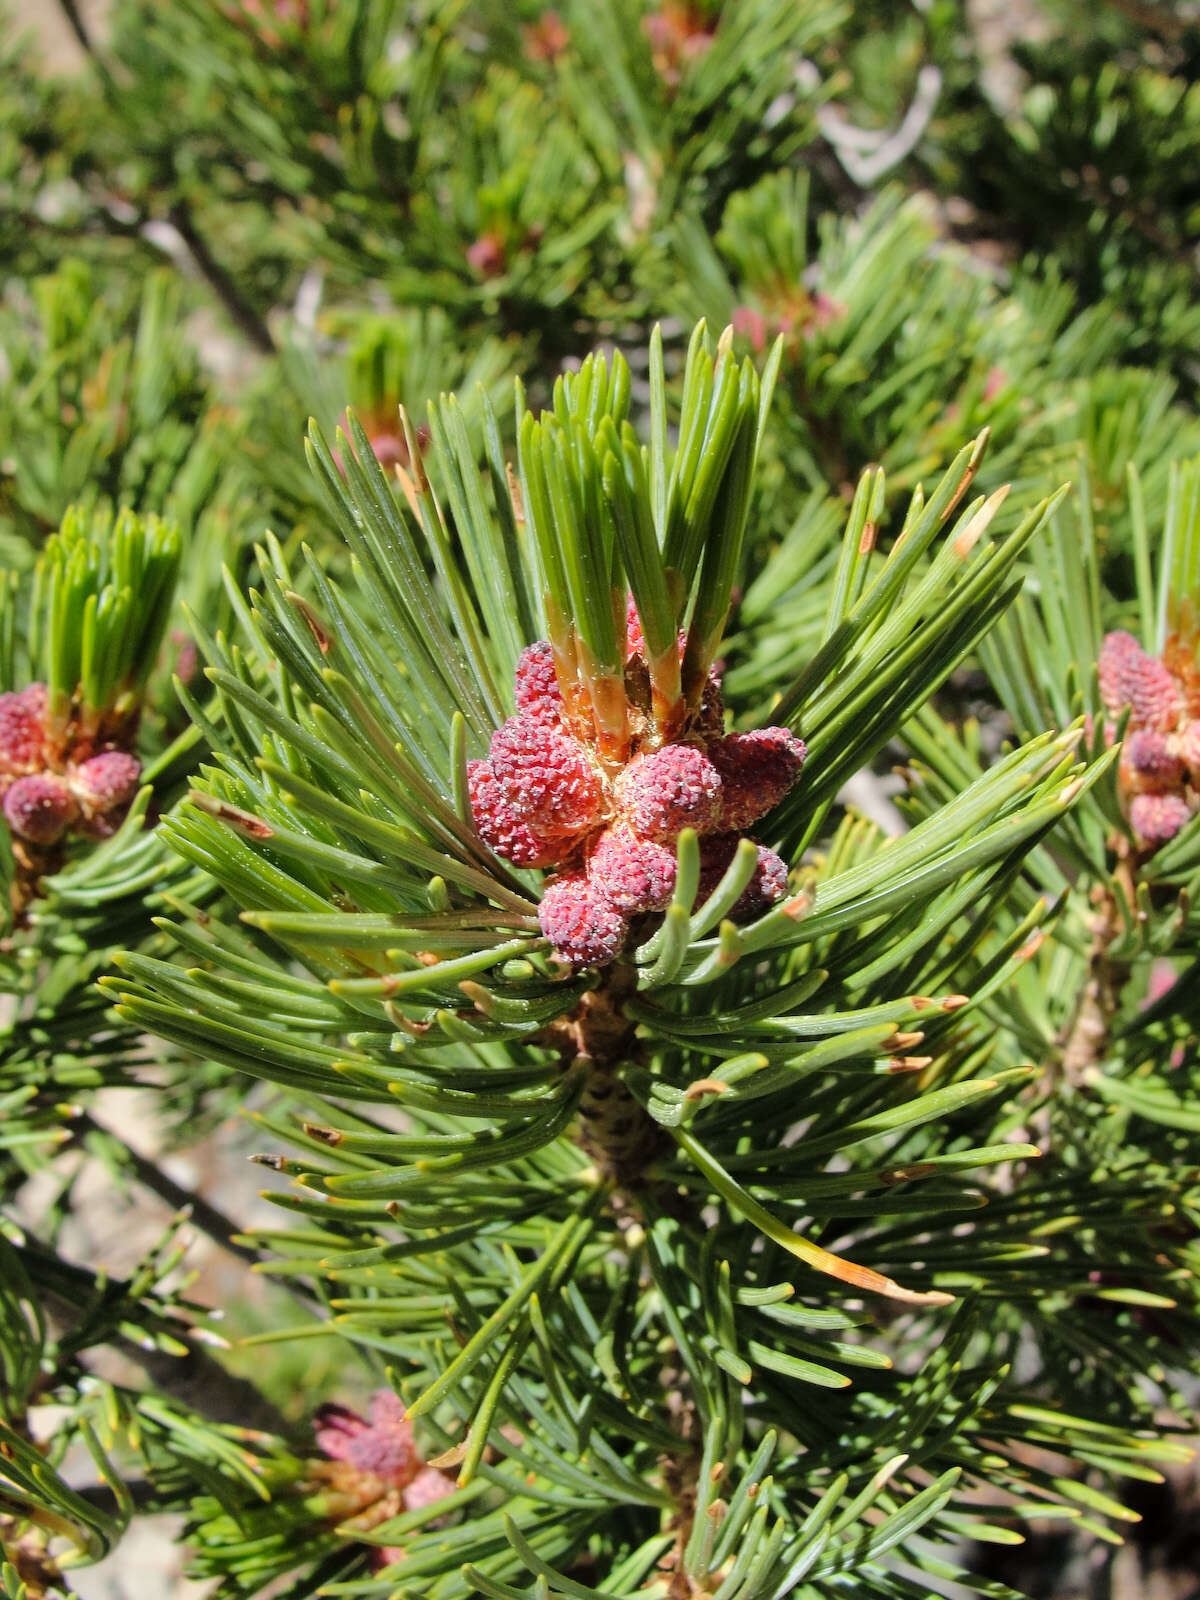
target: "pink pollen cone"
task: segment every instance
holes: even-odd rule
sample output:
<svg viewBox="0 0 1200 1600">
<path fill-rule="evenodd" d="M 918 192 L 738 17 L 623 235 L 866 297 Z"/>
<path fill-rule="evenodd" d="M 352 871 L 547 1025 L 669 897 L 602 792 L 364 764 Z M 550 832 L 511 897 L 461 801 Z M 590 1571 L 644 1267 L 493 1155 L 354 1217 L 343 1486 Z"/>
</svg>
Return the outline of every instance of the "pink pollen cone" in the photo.
<svg viewBox="0 0 1200 1600">
<path fill-rule="evenodd" d="M 788 868 L 776 853 L 761 845 L 756 845 L 758 858 L 754 874 L 729 914 L 732 920 L 739 921 L 758 914 L 783 898 L 788 890 Z M 731 861 L 743 834 L 725 833 L 701 840 L 701 872 L 695 907 L 699 908 L 716 889 Z"/>
<path fill-rule="evenodd" d="M 673 843 L 686 826 L 704 834 L 716 825 L 721 812 L 722 782 L 719 772 L 707 755 L 691 745 L 667 745 L 632 762 L 618 781 L 619 804 L 633 830 L 642 837 L 663 844 Z"/>
<path fill-rule="evenodd" d="M 764 846 L 757 845 L 758 859 L 755 872 L 731 914 L 734 920 L 756 915 L 783 899 L 788 891 L 788 870 L 786 864 L 778 854 Z"/>
<path fill-rule="evenodd" d="M 39 770 L 45 759 L 45 724 L 46 692 L 44 684 L 34 683 L 20 691 L 0 694 L 0 777 L 28 775 Z"/>
<path fill-rule="evenodd" d="M 1179 685 L 1163 663 L 1145 652 L 1133 635 L 1118 630 L 1106 636 L 1101 652 L 1098 667 L 1101 696 L 1107 709 L 1115 716 L 1128 704 L 1131 708 L 1131 724 L 1134 729 L 1149 728 L 1168 730 L 1174 726 L 1184 706 Z"/>
<path fill-rule="evenodd" d="M 425 1466 L 416 1446 L 411 1425 L 406 1419 L 403 1405 L 393 1391 L 381 1389 L 371 1397 L 368 1420 L 347 1408 L 334 1404 L 320 1407 L 314 1417 L 316 1438 L 321 1450 L 332 1459 L 344 1461 L 379 1478 L 390 1487 L 405 1488 Z"/>
<path fill-rule="evenodd" d="M 16 779 L 5 792 L 2 804 L 3 814 L 13 833 L 28 843 L 45 846 L 57 843 L 78 816 L 78 808 L 66 784 L 58 777 L 47 774 L 33 774 Z"/>
<path fill-rule="evenodd" d="M 141 776 L 141 762 L 126 751 L 111 750 L 92 757 L 79 765 L 68 776 L 68 783 L 75 796 L 87 810 L 106 814 L 127 806 L 137 793 Z"/>
<path fill-rule="evenodd" d="M 626 823 L 615 823 L 602 834 L 588 862 L 587 875 L 590 882 L 617 911 L 629 915 L 662 909 L 670 900 L 674 890 L 677 867 L 675 853 L 663 846 L 638 837 Z"/>
<path fill-rule="evenodd" d="M 710 747 L 713 761 L 722 778 L 724 791 L 720 824 L 722 831 L 741 830 L 751 825 L 780 803 L 799 777 L 806 753 L 805 743 L 783 727 L 768 727 L 749 732 L 730 734 Z"/>
<path fill-rule="evenodd" d="M 573 738 L 522 717 L 513 717 L 492 735 L 490 754 L 491 768 L 509 806 L 519 818 L 542 835 L 575 833 L 601 820 L 602 791 L 598 777 L 581 746 Z"/>
<path fill-rule="evenodd" d="M 539 909 L 539 922 L 543 933 L 553 946 L 555 955 L 574 966 L 603 965 L 613 960 L 620 950 L 628 930 L 628 921 L 597 889 L 582 876 L 573 875 L 559 880 L 545 891 Z"/>
<path fill-rule="evenodd" d="M 538 834 L 516 815 L 506 801 L 488 761 L 472 761 L 467 766 L 469 799 L 476 827 L 483 842 L 499 856 L 522 868 L 544 867 L 554 864 L 567 849 L 567 841 L 561 836 L 548 837 Z"/>
<path fill-rule="evenodd" d="M 1163 843 L 1174 837 L 1189 819 L 1191 814 L 1183 798 L 1175 794 L 1142 793 L 1135 796 L 1130 805 L 1130 821 L 1136 833 L 1147 842 Z"/>
<path fill-rule="evenodd" d="M 557 678 L 552 647 L 547 641 L 538 641 L 522 651 L 515 668 L 515 699 L 518 715 L 532 722 L 561 731 L 560 723 L 564 705 Z"/>
</svg>

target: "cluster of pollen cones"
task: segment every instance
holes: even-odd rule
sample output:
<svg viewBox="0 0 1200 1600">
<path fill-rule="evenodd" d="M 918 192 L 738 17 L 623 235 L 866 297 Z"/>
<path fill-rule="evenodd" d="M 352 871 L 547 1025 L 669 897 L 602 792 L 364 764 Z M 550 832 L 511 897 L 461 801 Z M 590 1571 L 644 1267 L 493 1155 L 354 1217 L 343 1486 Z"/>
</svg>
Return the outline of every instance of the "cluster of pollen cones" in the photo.
<svg viewBox="0 0 1200 1600">
<path fill-rule="evenodd" d="M 1191 649 L 1175 634 L 1168 641 L 1161 658 L 1149 655 L 1131 634 L 1119 630 L 1106 635 L 1099 659 L 1100 696 L 1109 715 L 1115 719 L 1128 707 L 1129 715 L 1119 766 L 1119 787 L 1133 831 L 1144 844 L 1157 846 L 1173 838 L 1200 808 L 1200 680 Z"/>
<path fill-rule="evenodd" d="M 0 694 L 0 809 L 13 837 L 18 855 L 27 866 L 44 865 L 44 856 L 73 831 L 100 838 L 112 834 L 137 792 L 142 774 L 139 760 L 116 743 L 80 736 L 69 722 L 64 731 L 50 714 L 46 687 L 35 682 L 22 690 Z"/>
<path fill-rule="evenodd" d="M 383 1389 L 372 1394 L 367 1418 L 337 1403 L 320 1406 L 313 1419 L 317 1443 L 329 1462 L 312 1464 L 314 1476 L 324 1480 L 336 1495 L 339 1521 L 353 1529 L 366 1531 L 395 1516 L 425 1508 L 445 1498 L 456 1487 L 451 1479 L 422 1459 L 402 1403 L 394 1391 Z M 378 1569 L 400 1560 L 406 1554 L 401 1547 L 378 1546 L 374 1564 Z"/>
<path fill-rule="evenodd" d="M 470 803 L 480 837 L 496 854 L 521 867 L 555 868 L 557 874 L 544 893 L 539 912 L 540 925 L 558 958 L 574 967 L 609 963 L 622 951 L 635 916 L 664 909 L 675 892 L 677 839 L 686 827 L 701 835 L 701 877 L 696 903 L 702 903 L 723 876 L 746 829 L 777 805 L 797 779 L 806 753 L 803 742 L 781 726 L 725 735 L 718 672 L 711 672 L 699 710 L 678 742 L 634 741 L 629 760 L 613 772 L 573 729 L 566 715 L 551 644 L 539 641 L 524 650 L 516 666 L 516 714 L 494 733 L 488 759 L 468 764 Z M 786 895 L 788 869 L 775 853 L 759 845 L 756 871 L 731 914 L 737 919 L 756 915 Z M 627 673 L 640 664 L 643 637 L 631 607 L 627 635 Z"/>
</svg>

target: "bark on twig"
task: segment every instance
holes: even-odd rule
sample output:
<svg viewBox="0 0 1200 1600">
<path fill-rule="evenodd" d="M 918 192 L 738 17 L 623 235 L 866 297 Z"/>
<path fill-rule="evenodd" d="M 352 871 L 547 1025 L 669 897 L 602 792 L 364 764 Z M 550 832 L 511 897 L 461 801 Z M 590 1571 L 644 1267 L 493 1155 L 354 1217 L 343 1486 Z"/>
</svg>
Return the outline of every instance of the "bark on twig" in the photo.
<svg viewBox="0 0 1200 1600">
<path fill-rule="evenodd" d="M 169 221 L 183 241 L 194 264 L 220 300 L 233 321 L 257 349 L 268 355 L 275 353 L 274 342 L 266 323 L 256 309 L 244 299 L 234 279 L 215 257 L 197 226 L 188 202 L 180 196 L 171 205 L 168 212 Z"/>
<path fill-rule="evenodd" d="M 1093 894 L 1094 913 L 1091 922 L 1092 940 L 1089 955 L 1087 980 L 1081 993 L 1073 1017 L 1062 1035 L 1059 1068 L 1063 1080 L 1073 1089 L 1085 1084 L 1087 1073 L 1107 1052 L 1112 1020 L 1116 1013 L 1130 970 L 1128 963 L 1112 961 L 1110 950 L 1123 928 L 1118 898 L 1121 891 L 1116 885 L 1098 884 Z"/>
<path fill-rule="evenodd" d="M 92 1113 L 84 1111 L 73 1121 L 77 1137 L 95 1131 L 117 1141 L 127 1153 L 128 1165 L 136 1180 L 161 1199 L 174 1211 L 186 1211 L 192 1224 L 223 1249 L 250 1265 L 256 1265 L 261 1259 L 261 1254 L 235 1239 L 240 1230 L 234 1221 L 200 1195 L 176 1182 L 152 1159 L 142 1154 L 117 1132 L 96 1119 Z"/>
</svg>

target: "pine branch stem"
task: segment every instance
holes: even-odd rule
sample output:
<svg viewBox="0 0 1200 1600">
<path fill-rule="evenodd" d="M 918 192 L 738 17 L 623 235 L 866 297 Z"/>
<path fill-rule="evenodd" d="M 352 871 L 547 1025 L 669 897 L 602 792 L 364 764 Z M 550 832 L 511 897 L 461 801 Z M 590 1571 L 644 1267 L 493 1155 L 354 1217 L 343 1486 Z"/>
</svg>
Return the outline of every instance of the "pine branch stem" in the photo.
<svg viewBox="0 0 1200 1600">
<path fill-rule="evenodd" d="M 59 8 L 71 31 L 85 55 L 95 60 L 97 55 L 95 44 L 85 23 L 76 0 L 58 0 Z"/>
<path fill-rule="evenodd" d="M 116 1517 L 121 1514 L 122 1504 L 110 1486 L 102 1482 L 75 1487 L 74 1492 L 107 1516 Z M 161 1493 L 152 1482 L 145 1479 L 125 1479 L 123 1485 L 126 1497 L 136 1510 L 143 1510 L 153 1505 Z"/>
<path fill-rule="evenodd" d="M 634 1046 L 636 1026 L 624 1013 L 622 1002 L 636 984 L 633 969 L 622 963 L 610 969 L 596 989 L 587 992 L 571 1015 L 552 1025 L 548 1031 L 562 1053 L 564 1070 L 577 1060 L 590 1061 L 590 1070 L 580 1103 L 579 1142 L 595 1162 L 604 1179 L 618 1192 L 618 1209 L 623 1208 L 623 1192 L 636 1190 L 644 1183 L 647 1166 L 669 1145 L 663 1131 L 649 1116 L 625 1082 L 622 1071 Z"/>
<path fill-rule="evenodd" d="M 111 1358 L 105 1358 L 105 1349 L 114 1350 L 141 1368 L 158 1393 L 171 1397 L 206 1419 L 216 1423 L 285 1435 L 291 1431 L 286 1418 L 252 1381 L 228 1372 L 212 1355 L 190 1339 L 185 1329 L 176 1327 L 172 1335 L 187 1348 L 183 1356 L 148 1347 L 114 1330 L 101 1344 L 77 1352 L 71 1359 L 116 1383 L 122 1379 L 111 1371 Z M 44 1284 L 39 1285 L 40 1302 L 66 1330 L 74 1330 L 87 1307 Z M 46 1376 L 44 1387 L 50 1389 L 60 1376 L 57 1372 Z M 123 1287 L 112 1283 L 106 1285 L 110 1293 Z"/>
<path fill-rule="evenodd" d="M 1100 884 L 1093 893 L 1094 914 L 1091 921 L 1092 942 L 1089 954 L 1087 980 L 1081 992 L 1072 1021 L 1063 1034 L 1059 1059 L 1062 1080 L 1073 1089 L 1083 1086 L 1088 1071 L 1107 1051 L 1111 1028 L 1130 969 L 1128 963 L 1112 961 L 1109 951 L 1123 929 L 1116 889 L 1110 884 Z M 1127 862 L 1118 871 L 1128 878 Z M 1127 884 L 1128 894 L 1133 895 L 1132 884 Z"/>
<path fill-rule="evenodd" d="M 261 1258 L 256 1251 L 238 1242 L 236 1236 L 241 1231 L 233 1220 L 201 1196 L 173 1180 L 155 1161 L 143 1155 L 115 1131 L 96 1119 L 92 1113 L 84 1110 L 75 1120 L 75 1130 L 79 1138 L 91 1132 L 116 1140 L 125 1149 L 132 1174 L 142 1186 L 158 1196 L 175 1212 L 186 1211 L 192 1224 L 223 1249 L 251 1265 L 256 1265 Z"/>
<path fill-rule="evenodd" d="M 677 1401 L 675 1421 L 680 1433 L 680 1448 L 674 1455 L 661 1457 L 664 1485 L 675 1501 L 677 1509 L 666 1530 L 674 1535 L 674 1543 L 664 1562 L 670 1564 L 671 1576 L 666 1600 L 702 1600 L 686 1570 L 685 1553 L 694 1528 L 700 1455 L 692 1441 L 699 1431 L 696 1409 L 680 1373 L 680 1385 L 673 1388 L 671 1397 Z"/>
<path fill-rule="evenodd" d="M 216 258 L 196 223 L 190 206 L 186 199 L 180 197 L 171 202 L 167 218 L 183 240 L 196 267 L 223 305 L 232 320 L 262 354 L 275 354 L 275 345 L 266 323 L 256 309 L 244 298 L 230 273 Z"/>
<path fill-rule="evenodd" d="M 583 1058 L 592 1066 L 580 1103 L 578 1140 L 611 1188 L 611 1206 L 619 1228 L 633 1225 L 642 1215 L 641 1199 L 655 1161 L 672 1147 L 664 1129 L 652 1119 L 626 1083 L 623 1071 L 635 1049 L 636 1026 L 624 1013 L 623 1000 L 635 991 L 636 979 L 633 968 L 620 963 L 609 970 L 597 988 L 586 993 L 574 1012 L 548 1030 L 562 1052 L 564 1070 Z M 676 1507 L 666 1526 L 675 1541 L 662 1565 L 671 1571 L 666 1600 L 700 1600 L 709 1591 L 696 1588 L 686 1568 L 685 1553 L 693 1532 L 700 1458 L 696 1443 L 701 1429 L 687 1374 L 681 1362 L 675 1373 L 663 1375 L 664 1396 L 680 1446 L 658 1459 L 664 1484 Z M 673 1213 L 678 1210 L 678 1196 L 660 1198 Z M 661 1571 L 648 1580 L 645 1588 L 656 1588 L 661 1581 Z"/>
<path fill-rule="evenodd" d="M 135 1342 L 118 1335 L 111 1340 L 112 1345 L 141 1367 L 157 1393 L 169 1396 L 211 1422 L 285 1436 L 291 1433 L 291 1427 L 284 1415 L 251 1380 L 232 1374 L 211 1355 L 190 1342 L 187 1354 L 181 1357 L 156 1350 L 147 1350 Z"/>
<path fill-rule="evenodd" d="M 1154 3 L 1150 0 L 1107 0 L 1108 4 L 1137 24 L 1157 32 L 1170 39 L 1178 39 L 1187 31 L 1188 21 L 1175 14 L 1168 6 Z"/>
<path fill-rule="evenodd" d="M 846 447 L 834 418 L 820 415 L 815 406 L 803 380 L 793 386 L 793 398 L 798 412 L 813 441 L 818 459 L 822 462 L 824 475 L 832 491 L 843 496 L 848 503 L 853 494 L 857 473 L 848 458 Z"/>
</svg>

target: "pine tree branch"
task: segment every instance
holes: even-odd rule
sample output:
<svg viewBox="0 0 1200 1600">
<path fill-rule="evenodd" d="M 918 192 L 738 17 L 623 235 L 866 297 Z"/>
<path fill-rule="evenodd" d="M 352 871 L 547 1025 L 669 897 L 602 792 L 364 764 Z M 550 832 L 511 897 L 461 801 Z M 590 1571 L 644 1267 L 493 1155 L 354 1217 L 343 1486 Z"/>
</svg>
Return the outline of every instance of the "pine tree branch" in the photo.
<svg viewBox="0 0 1200 1600">
<path fill-rule="evenodd" d="M 898 785 L 889 790 L 886 780 L 868 769 L 864 769 L 847 780 L 837 796 L 838 802 L 851 807 L 872 822 L 890 837 L 898 837 L 908 831 L 908 825 L 890 796 L 900 790 Z"/>
<path fill-rule="evenodd" d="M 286 1436 L 293 1431 L 287 1418 L 252 1381 L 232 1374 L 211 1355 L 187 1339 L 188 1351 L 184 1356 L 171 1355 L 155 1349 L 146 1350 L 135 1342 L 118 1335 L 110 1341 L 112 1346 L 141 1367 L 156 1391 L 175 1399 L 211 1422 Z"/>
<path fill-rule="evenodd" d="M 102 1482 L 73 1487 L 75 1493 L 108 1516 L 118 1517 L 122 1510 L 122 1503 L 110 1487 Z M 153 1483 L 145 1479 L 124 1479 L 123 1487 L 126 1504 L 131 1502 L 135 1510 L 142 1510 L 153 1506 L 161 1493 Z"/>
<path fill-rule="evenodd" d="M 85 57 L 100 79 L 106 95 L 112 98 L 116 89 L 111 70 L 84 19 L 77 0 L 58 0 L 59 8 Z"/>
<path fill-rule="evenodd" d="M 181 196 L 170 203 L 168 219 L 183 241 L 193 262 L 209 286 L 218 297 L 233 321 L 259 351 L 266 355 L 275 354 L 275 345 L 266 323 L 258 312 L 242 295 L 231 275 L 217 259 L 197 226 L 189 203 Z"/>
<path fill-rule="evenodd" d="M 1128 963 L 1112 961 L 1108 951 L 1123 929 L 1116 889 L 1108 884 L 1099 884 L 1092 896 L 1096 909 L 1091 921 L 1092 942 L 1089 954 L 1087 979 L 1080 993 L 1074 1016 L 1062 1036 L 1060 1068 L 1063 1079 L 1070 1088 L 1078 1088 L 1085 1082 L 1087 1072 L 1107 1052 L 1112 1020 L 1120 1004 L 1121 993 L 1130 971 Z M 1126 862 L 1121 865 L 1129 894 L 1133 893 Z"/>
<path fill-rule="evenodd" d="M 685 1553 L 694 1529 L 700 1456 L 695 1441 L 702 1432 L 694 1401 L 689 1391 L 685 1372 L 680 1368 L 667 1392 L 668 1408 L 672 1410 L 673 1421 L 680 1434 L 680 1448 L 676 1454 L 660 1458 L 664 1484 L 678 1507 L 666 1530 L 674 1533 L 675 1543 L 659 1566 L 671 1571 L 667 1600 L 703 1600 L 703 1595 L 695 1590 L 685 1564 Z"/>
<path fill-rule="evenodd" d="M 1100 175 L 1085 168 L 1079 175 L 1082 190 L 1093 204 L 1104 211 L 1113 221 L 1126 224 L 1135 230 L 1158 251 L 1178 264 L 1187 267 L 1195 277 L 1200 274 L 1194 249 L 1172 239 L 1139 207 L 1118 197 Z"/>
<path fill-rule="evenodd" d="M 97 57 L 96 47 L 83 18 L 76 0 L 58 0 L 59 7 L 67 23 L 85 55 L 95 61 Z"/>
<path fill-rule="evenodd" d="M 636 981 L 632 968 L 619 964 L 592 990 L 585 994 L 573 1013 L 547 1030 L 548 1038 L 561 1050 L 564 1072 L 576 1061 L 586 1060 L 591 1067 L 580 1105 L 580 1144 L 596 1162 L 602 1174 L 620 1190 L 634 1190 L 642 1184 L 648 1163 L 670 1146 L 658 1124 L 651 1119 L 625 1083 L 620 1070 L 635 1047 L 635 1026 L 624 1014 L 621 1003 Z"/>
<path fill-rule="evenodd" d="M 103 1342 L 77 1354 L 73 1359 L 103 1377 L 121 1381 L 105 1368 L 111 1364 L 103 1352 L 113 1349 L 140 1367 L 157 1391 L 176 1400 L 212 1422 L 286 1435 L 291 1427 L 281 1411 L 249 1380 L 232 1374 L 190 1337 L 185 1327 L 176 1326 L 172 1336 L 186 1347 L 186 1355 L 176 1356 L 154 1348 L 148 1348 L 128 1336 L 114 1332 Z M 85 1306 L 43 1283 L 38 1290 L 42 1304 L 64 1331 L 74 1329 Z M 56 1380 L 53 1374 L 48 1376 L 43 1387 L 50 1388 Z M 121 1289 L 121 1285 L 109 1282 L 109 1292 Z"/>
<path fill-rule="evenodd" d="M 1178 16 L 1169 6 L 1153 3 L 1153 0 L 1107 0 L 1108 4 L 1137 24 L 1159 33 L 1168 39 L 1177 39 L 1185 35 L 1189 28 L 1196 26 L 1197 19 Z"/>
<path fill-rule="evenodd" d="M 222 1248 L 250 1265 L 256 1265 L 261 1258 L 256 1251 L 238 1242 L 236 1236 L 241 1230 L 233 1220 L 201 1196 L 173 1180 L 156 1162 L 143 1155 L 116 1132 L 95 1118 L 92 1113 L 84 1111 L 74 1121 L 79 1138 L 93 1131 L 120 1143 L 127 1153 L 128 1164 L 136 1180 L 161 1199 L 174 1211 L 186 1212 L 191 1223 Z"/>
</svg>

